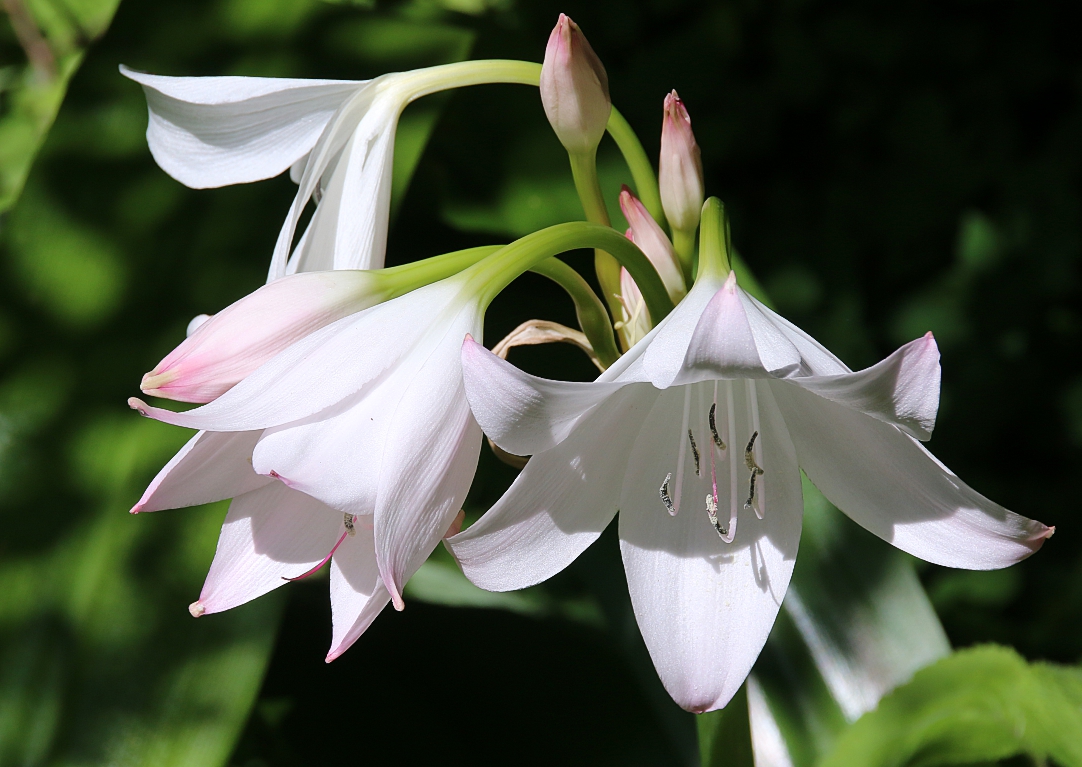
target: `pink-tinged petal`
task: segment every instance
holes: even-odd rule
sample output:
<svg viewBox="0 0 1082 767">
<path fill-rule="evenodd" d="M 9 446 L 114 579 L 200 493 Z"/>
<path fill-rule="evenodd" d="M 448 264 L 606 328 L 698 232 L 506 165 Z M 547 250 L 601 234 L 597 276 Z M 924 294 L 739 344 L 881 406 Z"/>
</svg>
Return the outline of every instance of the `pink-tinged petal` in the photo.
<svg viewBox="0 0 1082 767">
<path fill-rule="evenodd" d="M 377 276 L 365 271 L 336 271 L 294 275 L 266 285 L 231 305 L 198 326 L 192 334 L 142 379 L 141 390 L 148 395 L 188 402 L 205 403 L 213 401 L 287 347 L 315 331 L 340 319 L 382 302 L 389 294 Z"/>
<path fill-rule="evenodd" d="M 1002 508 L 970 488 L 911 437 L 891 425 L 805 391 L 795 384 L 776 380 L 770 384 L 792 435 L 802 469 L 830 501 L 863 527 L 902 550 L 927 561 L 950 567 L 982 570 L 1002 568 L 1015 563 L 1036 551 L 1055 529 Z"/>
<path fill-rule="evenodd" d="M 679 384 L 716 379 L 761 378 L 771 375 L 781 375 L 799 369 L 801 358 L 799 352 L 755 306 L 746 300 L 742 290 L 737 286 L 735 272 L 730 272 L 724 284 L 713 296 L 702 312 L 689 341 L 683 367 L 673 382 Z"/>
<path fill-rule="evenodd" d="M 482 434 L 469 408 L 462 380 L 460 345 L 467 333 L 481 335 L 480 315 L 464 311 L 457 322 L 448 323 L 446 334 L 412 378 L 393 415 L 383 453 L 374 517 L 376 553 L 380 571 L 396 609 L 403 609 L 402 588 L 438 544 L 462 506 L 475 474 Z"/>
<path fill-rule="evenodd" d="M 371 517 L 360 517 L 355 525 L 355 535 L 347 539 L 332 558 L 330 588 L 333 632 L 331 646 L 326 659 L 328 663 L 340 656 L 359 638 L 391 599 L 383 585 L 376 562 Z"/>
<path fill-rule="evenodd" d="M 550 450 L 534 455 L 504 496 L 475 524 L 446 541 L 469 580 L 488 591 L 508 591 L 535 585 L 562 570 L 599 537 L 618 509 L 619 494 L 627 455 L 658 392 L 646 383 L 623 387 L 604 406 L 592 411 L 566 439 Z"/>
<path fill-rule="evenodd" d="M 557 136 L 565 148 L 572 153 L 593 152 L 604 134 L 611 109 L 606 72 L 601 62 L 578 26 L 568 17 L 561 13 L 548 41 L 540 78 L 540 94 L 546 114 Z"/>
<path fill-rule="evenodd" d="M 674 89 L 665 97 L 659 168 L 659 190 L 666 217 L 673 228 L 678 230 L 693 231 L 697 227 L 704 200 L 704 186 L 701 154 L 693 133 L 689 114 Z"/>
<path fill-rule="evenodd" d="M 336 110 L 363 86 L 364 82 L 246 77 L 167 77 L 138 73 L 121 66 L 121 73 L 143 86 L 149 107 L 148 143 L 155 160 L 170 175 L 192 188 L 209 188 L 270 178 L 284 171 L 311 149 Z"/>
<path fill-rule="evenodd" d="M 468 337 L 463 343 L 461 352 L 465 390 L 473 413 L 484 432 L 500 447 L 516 455 L 531 455 L 548 449 L 564 440 L 584 414 L 621 387 L 619 383 L 585 383 L 554 381 L 526 374 Z"/>
<path fill-rule="evenodd" d="M 284 584 L 288 580 L 308 571 L 325 557 L 337 541 L 344 527 L 342 515 L 306 495 L 275 482 L 234 499 L 224 522 L 213 561 L 199 599 L 192 609 L 201 613 L 215 613 L 243 604 Z"/>
<path fill-rule="evenodd" d="M 715 456 L 719 518 L 729 519 L 732 496 L 737 499 L 738 523 L 732 544 L 724 542 L 707 517 L 705 499 L 714 487 L 708 463 L 696 477 L 690 459 L 685 464 L 682 505 L 674 516 L 667 512 L 657 491 L 667 473 L 674 472 L 677 456 L 685 398 L 683 387 L 663 392 L 647 418 L 629 459 L 620 504 L 621 549 L 636 619 L 656 668 L 669 694 L 687 711 L 702 712 L 724 707 L 742 684 L 765 643 L 786 592 L 797 555 L 803 511 L 799 472 L 793 447 L 775 403 L 763 382 L 756 383 L 763 469 L 757 496 L 763 507 L 763 520 L 743 505 L 748 493 L 748 474 L 742 453 L 751 431 L 745 382 L 722 383 L 733 387 L 737 426 L 730 430 L 727 416 L 719 426 L 726 435 L 738 466 L 736 493 L 732 493 L 729 455 L 719 450 Z M 693 428 L 706 434 L 706 409 L 712 401 L 712 383 L 704 383 L 691 392 Z M 702 440 L 704 457 L 713 449 L 708 437 Z"/>
<path fill-rule="evenodd" d="M 331 324 L 292 344 L 216 400 L 193 410 L 179 413 L 149 406 L 133 397 L 128 404 L 144 415 L 174 425 L 217 431 L 244 431 L 267 428 L 303 419 L 331 406 L 360 391 L 367 385 L 376 386 L 380 377 L 392 370 L 428 336 L 430 328 L 448 321 L 449 314 L 476 298 L 462 298 L 463 280 L 449 279 L 429 285 Z"/>
<path fill-rule="evenodd" d="M 789 380 L 805 389 L 827 399 L 896 426 L 917 439 L 930 440 L 939 404 L 941 374 L 939 350 L 930 332 L 923 337 L 907 344 L 879 363 L 860 372 L 831 376 L 796 377 Z"/>
<path fill-rule="evenodd" d="M 254 472 L 251 462 L 252 452 L 260 432 L 231 432 L 223 433 L 202 431 L 195 435 L 163 468 L 151 483 L 131 512 L 136 513 L 194 506 L 243 495 L 273 481 Z"/>
<path fill-rule="evenodd" d="M 669 296 L 676 305 L 687 292 L 678 257 L 666 234 L 652 217 L 638 198 L 624 185 L 619 197 L 620 207 L 633 233 L 632 239 L 646 255 L 660 276 Z"/>
</svg>

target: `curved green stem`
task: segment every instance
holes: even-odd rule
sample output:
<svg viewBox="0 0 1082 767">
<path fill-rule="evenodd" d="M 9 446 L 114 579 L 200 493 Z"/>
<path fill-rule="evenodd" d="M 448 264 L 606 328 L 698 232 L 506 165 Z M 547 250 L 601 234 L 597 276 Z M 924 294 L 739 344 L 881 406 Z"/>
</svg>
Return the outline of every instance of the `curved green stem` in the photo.
<svg viewBox="0 0 1082 767">
<path fill-rule="evenodd" d="M 657 223 L 664 227 L 666 222 L 661 202 L 657 178 L 652 165 L 640 141 L 628 122 L 617 109 L 613 106 L 606 129 L 617 145 L 631 173 L 639 198 Z"/>
<path fill-rule="evenodd" d="M 540 77 L 541 65 L 533 62 L 496 59 L 465 61 L 430 67 L 392 75 L 381 83 L 381 87 L 405 89 L 409 101 L 443 90 L 482 84 L 505 83 L 538 86 Z"/>
<path fill-rule="evenodd" d="M 695 230 L 677 230 L 673 229 L 673 244 L 679 258 L 682 271 L 687 284 L 691 284 L 693 280 L 695 269 L 696 245 L 695 240 Z"/>
<path fill-rule="evenodd" d="M 589 340 L 594 352 L 601 364 L 607 367 L 617 360 L 620 355 L 607 312 L 604 305 L 581 275 L 565 263 L 555 258 L 550 258 L 535 266 L 530 270 L 554 281 L 568 293 L 574 303 L 579 326 Z"/>
<path fill-rule="evenodd" d="M 371 270 L 371 274 L 380 280 L 385 281 L 388 299 L 402 295 L 420 287 L 459 273 L 505 247 L 501 245 L 494 245 L 470 248 L 428 258 L 420 261 L 383 269 Z"/>
<path fill-rule="evenodd" d="M 610 227 L 586 222 L 570 222 L 549 227 L 519 239 L 469 269 L 471 282 L 475 284 L 483 305 L 487 306 L 496 296 L 519 275 L 541 263 L 546 259 L 569 250 L 584 248 L 603 249 L 627 269 L 641 291 L 652 319 L 657 323 L 672 310 L 673 304 L 658 274 L 648 259 L 636 245 Z"/>
</svg>

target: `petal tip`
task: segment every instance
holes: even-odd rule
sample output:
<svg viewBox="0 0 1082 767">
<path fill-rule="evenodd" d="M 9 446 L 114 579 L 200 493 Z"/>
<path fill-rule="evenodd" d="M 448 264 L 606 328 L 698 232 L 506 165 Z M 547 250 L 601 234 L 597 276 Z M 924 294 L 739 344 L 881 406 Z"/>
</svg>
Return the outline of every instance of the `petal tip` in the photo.
<svg viewBox="0 0 1082 767">
<path fill-rule="evenodd" d="M 735 292 L 735 288 L 737 284 L 736 271 L 731 269 L 728 275 L 723 286 L 723 288 L 731 292 Z"/>
<path fill-rule="evenodd" d="M 130 397 L 127 401 L 128 407 L 136 411 L 143 416 L 148 416 L 148 407 L 145 402 L 136 397 Z"/>
<path fill-rule="evenodd" d="M 188 609 L 191 615 L 196 618 L 203 616 L 206 612 L 206 605 L 201 601 L 195 601 L 189 605 Z"/>
<path fill-rule="evenodd" d="M 133 515 L 141 513 L 145 504 L 143 502 L 139 502 L 130 509 L 129 513 Z"/>
</svg>

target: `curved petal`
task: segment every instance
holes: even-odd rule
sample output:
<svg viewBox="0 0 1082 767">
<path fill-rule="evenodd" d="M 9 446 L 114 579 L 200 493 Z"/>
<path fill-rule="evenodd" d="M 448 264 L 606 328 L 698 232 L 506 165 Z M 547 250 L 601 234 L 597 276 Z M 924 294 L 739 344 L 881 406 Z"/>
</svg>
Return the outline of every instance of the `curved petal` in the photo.
<svg viewBox="0 0 1082 767">
<path fill-rule="evenodd" d="M 276 482 L 236 498 L 231 505 L 222 528 L 216 552 L 198 602 L 191 606 L 192 615 L 220 612 L 247 602 L 284 584 L 288 578 L 299 576 L 324 560 L 344 530 L 342 515 L 306 495 Z"/>
<path fill-rule="evenodd" d="M 817 375 L 836 375 L 851 372 L 847 366 L 825 347 L 798 327 L 760 302 L 748 293 L 742 293 L 744 303 L 753 305 L 763 317 L 785 336 L 798 351 L 803 362 L 804 374 Z"/>
<path fill-rule="evenodd" d="M 724 707 L 743 682 L 766 641 L 791 578 L 800 537 L 803 508 L 797 459 L 783 422 L 766 386 L 760 382 L 757 386 L 764 473 L 760 499 L 764 507 L 761 521 L 751 510 L 739 508 L 739 524 L 732 544 L 725 543 L 708 519 L 702 499 L 713 490 L 709 471 L 685 472 L 684 505 L 675 516 L 667 513 L 658 497 L 658 485 L 674 465 L 684 400 L 681 389 L 665 391 L 648 417 L 629 459 L 621 499 L 620 527 L 621 549 L 636 619 L 657 670 L 668 692 L 681 707 L 698 713 Z M 730 445 L 744 445 L 752 427 L 743 383 L 733 382 L 736 408 L 735 428 L 726 416 L 723 426 Z M 719 504 L 727 510 L 731 496 L 743 504 L 747 471 L 740 453 L 739 494 L 732 494 L 727 453 L 715 451 L 715 460 L 724 460 L 716 475 Z M 714 450 L 708 442 L 703 450 Z"/>
<path fill-rule="evenodd" d="M 271 482 L 270 478 L 260 476 L 253 469 L 251 463 L 252 451 L 259 437 L 259 431 L 222 433 L 201 431 L 192 437 L 156 476 L 130 513 L 136 513 L 194 506 L 240 496 Z"/>
<path fill-rule="evenodd" d="M 149 107 L 148 143 L 155 160 L 170 175 L 192 188 L 209 188 L 264 179 L 279 175 L 312 149 L 334 112 L 363 86 L 365 82 L 244 77 L 168 77 L 138 73 L 121 66 L 121 73 L 143 86 Z"/>
<path fill-rule="evenodd" d="M 1003 568 L 1031 555 L 1055 529 L 1004 509 L 968 487 L 910 436 L 879 420 L 817 396 L 788 381 L 772 381 L 771 386 L 795 444 L 802 469 L 828 499 L 860 525 L 900 549 L 925 560 L 945 566 L 979 570 Z"/>
<path fill-rule="evenodd" d="M 463 387 L 459 350 L 462 338 L 468 333 L 481 334 L 480 317 L 464 311 L 458 322 L 451 322 L 439 345 L 417 370 L 394 411 L 383 451 L 374 517 L 376 554 L 383 579 L 397 610 L 403 608 L 401 589 L 443 537 L 462 506 L 475 474 L 482 434 L 471 413 Z"/>
<path fill-rule="evenodd" d="M 689 344 L 700 320 L 702 313 L 724 283 L 710 275 L 703 275 L 696 281 L 687 295 L 664 320 L 655 327 L 653 334 L 637 344 L 628 354 L 642 344 L 642 372 L 658 388 L 668 388 L 682 371 Z"/>
<path fill-rule="evenodd" d="M 930 332 L 923 337 L 907 344 L 879 363 L 860 372 L 829 376 L 794 377 L 788 380 L 819 396 L 896 426 L 917 439 L 929 440 L 934 427 L 939 403 L 941 374 L 939 350 Z"/>
<path fill-rule="evenodd" d="M 532 455 L 548 449 L 564 440 L 585 413 L 624 385 L 619 383 L 585 383 L 557 381 L 536 377 L 525 373 L 486 349 L 468 337 L 463 343 L 461 351 L 465 391 L 474 415 L 484 432 L 500 447 L 516 455 Z"/>
<path fill-rule="evenodd" d="M 618 510 L 619 489 L 628 453 L 658 392 L 647 383 L 622 388 L 600 407 L 589 413 L 564 441 L 552 449 L 534 455 L 503 497 L 473 525 L 446 541 L 468 579 L 488 591 L 507 591 L 524 588 L 546 580 L 567 566 L 598 537 Z"/>
<path fill-rule="evenodd" d="M 361 636 L 390 600 L 381 580 L 376 562 L 371 517 L 360 517 L 355 524 L 355 536 L 346 538 L 331 560 L 330 593 L 332 609 L 332 643 L 326 659 L 328 663 L 340 656 Z"/>
<path fill-rule="evenodd" d="M 447 322 L 447 318 L 475 299 L 461 297 L 463 280 L 452 278 L 429 285 L 326 326 L 288 347 L 213 402 L 186 412 L 179 413 L 149 406 L 133 397 L 128 404 L 144 415 L 164 422 L 187 427 L 220 431 L 243 431 L 267 428 L 303 419 L 339 402 L 369 385 L 373 386 L 430 334 L 429 329 Z"/>
</svg>

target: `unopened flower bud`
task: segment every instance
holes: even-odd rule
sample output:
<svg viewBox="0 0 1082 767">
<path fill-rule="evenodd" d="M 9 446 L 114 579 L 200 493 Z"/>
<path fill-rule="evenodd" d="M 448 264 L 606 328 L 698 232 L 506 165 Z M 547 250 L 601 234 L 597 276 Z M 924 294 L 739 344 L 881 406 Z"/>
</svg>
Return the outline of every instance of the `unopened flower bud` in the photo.
<svg viewBox="0 0 1082 767">
<path fill-rule="evenodd" d="M 341 318 L 379 303 L 387 297 L 369 271 L 340 271 L 298 274 L 271 282 L 198 325 L 185 340 L 143 378 L 140 388 L 145 394 L 184 402 L 207 403 L 219 397 L 260 366 L 297 340 Z"/>
<path fill-rule="evenodd" d="M 638 198 L 624 185 L 620 193 L 619 202 L 621 210 L 630 227 L 629 236 L 648 258 L 658 273 L 673 304 L 679 303 L 687 292 L 678 257 L 669 239 Z"/>
<path fill-rule="evenodd" d="M 665 215 L 674 230 L 692 231 L 697 227 L 704 200 L 704 184 L 701 154 L 693 133 L 688 112 L 674 89 L 665 97 L 659 168 L 659 180 L 660 194 Z"/>
<path fill-rule="evenodd" d="M 604 134 L 611 110 L 607 76 L 603 66 L 578 26 L 562 13 L 549 38 L 540 77 L 540 94 L 549 121 L 562 144 L 572 154 L 594 151 Z"/>
</svg>

